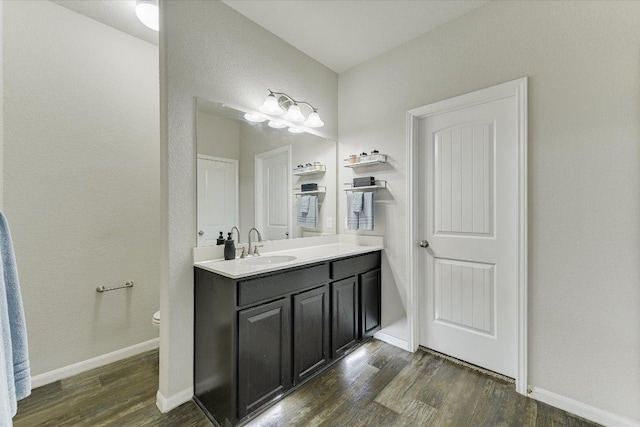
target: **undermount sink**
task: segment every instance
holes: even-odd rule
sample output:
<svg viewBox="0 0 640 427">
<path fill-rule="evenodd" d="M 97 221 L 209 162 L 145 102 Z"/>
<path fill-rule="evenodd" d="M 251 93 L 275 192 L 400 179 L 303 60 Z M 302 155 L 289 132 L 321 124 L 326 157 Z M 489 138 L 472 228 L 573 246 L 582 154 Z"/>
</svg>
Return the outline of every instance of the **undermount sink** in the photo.
<svg viewBox="0 0 640 427">
<path fill-rule="evenodd" d="M 283 255 L 281 256 L 260 256 L 243 260 L 240 264 L 247 265 L 265 265 L 278 264 L 293 261 L 298 258 L 294 256 L 287 256 Z"/>
</svg>

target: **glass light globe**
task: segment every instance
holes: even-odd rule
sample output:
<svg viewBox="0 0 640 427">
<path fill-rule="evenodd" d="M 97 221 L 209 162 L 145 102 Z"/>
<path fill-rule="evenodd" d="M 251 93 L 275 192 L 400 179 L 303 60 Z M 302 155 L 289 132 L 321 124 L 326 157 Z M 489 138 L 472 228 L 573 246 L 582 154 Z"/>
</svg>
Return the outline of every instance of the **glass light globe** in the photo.
<svg viewBox="0 0 640 427">
<path fill-rule="evenodd" d="M 141 22 L 146 26 L 151 29 L 155 31 L 159 31 L 159 9 L 158 5 L 157 0 L 137 0 L 135 9 L 136 15 Z"/>
<path fill-rule="evenodd" d="M 287 127 L 286 125 L 275 121 L 269 121 L 268 124 L 271 128 L 280 129 Z"/>
<path fill-rule="evenodd" d="M 293 122 L 303 122 L 305 119 L 304 115 L 301 112 L 300 108 L 297 104 L 293 104 L 288 108 L 287 112 L 284 117 L 287 120 Z"/>
<path fill-rule="evenodd" d="M 295 134 L 299 134 L 305 132 L 302 129 L 293 127 L 289 127 L 288 131 Z"/>
<path fill-rule="evenodd" d="M 307 120 L 304 124 L 305 126 L 313 128 L 316 128 L 324 126 L 324 122 L 322 122 L 318 113 L 314 111 L 314 112 L 310 113 L 310 114 Z"/>
<path fill-rule="evenodd" d="M 281 115 L 284 111 L 280 106 L 277 99 L 274 94 L 269 94 L 265 100 L 262 106 L 259 107 L 260 111 L 266 114 L 273 115 Z"/>
<path fill-rule="evenodd" d="M 260 123 L 266 121 L 267 119 L 261 116 L 255 114 L 247 113 L 244 116 L 245 119 L 250 122 L 256 123 Z"/>
</svg>

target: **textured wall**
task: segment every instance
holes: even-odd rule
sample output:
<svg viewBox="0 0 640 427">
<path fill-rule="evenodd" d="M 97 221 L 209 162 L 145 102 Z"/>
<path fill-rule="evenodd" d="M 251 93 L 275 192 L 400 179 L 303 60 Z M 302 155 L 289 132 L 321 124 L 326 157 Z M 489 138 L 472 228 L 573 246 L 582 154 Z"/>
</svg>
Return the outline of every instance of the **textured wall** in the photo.
<svg viewBox="0 0 640 427">
<path fill-rule="evenodd" d="M 196 96 L 242 108 L 255 110 L 263 101 L 268 89 L 286 92 L 295 98 L 305 99 L 317 106 L 326 124 L 322 129 L 325 135 L 335 139 L 337 132 L 337 75 L 219 1 L 165 1 L 160 3 L 164 32 L 160 35 L 161 79 L 161 142 L 162 264 L 161 307 L 162 313 L 160 363 L 160 392 L 166 398 L 185 396 L 192 384 L 193 269 L 191 251 L 196 244 L 195 233 L 195 208 Z"/>
<path fill-rule="evenodd" d="M 158 48 L 47 1 L 4 2 L 4 88 L 5 112 L 4 205 L 12 230 L 21 281 L 30 345 L 32 374 L 36 375 L 157 337 L 150 317 L 158 308 L 159 282 L 159 181 Z M 95 288 L 99 285 L 111 286 L 123 284 L 132 279 L 136 286 L 130 290 L 97 295 Z"/>
<path fill-rule="evenodd" d="M 340 121 L 340 158 L 362 149 L 376 148 L 391 155 L 391 168 L 376 173 L 389 181 L 392 202 L 381 207 L 375 232 L 384 231 L 387 254 L 399 294 L 404 293 L 405 279 L 406 239 L 405 112 L 410 109 L 529 75 L 529 356 L 530 384 L 640 422 L 640 267 L 640 101 L 640 2 L 492 2 L 488 5 L 340 75 L 339 101 Z M 341 218 L 346 211 L 342 199 L 339 207 Z M 396 300 L 393 310 L 402 304 Z"/>
</svg>

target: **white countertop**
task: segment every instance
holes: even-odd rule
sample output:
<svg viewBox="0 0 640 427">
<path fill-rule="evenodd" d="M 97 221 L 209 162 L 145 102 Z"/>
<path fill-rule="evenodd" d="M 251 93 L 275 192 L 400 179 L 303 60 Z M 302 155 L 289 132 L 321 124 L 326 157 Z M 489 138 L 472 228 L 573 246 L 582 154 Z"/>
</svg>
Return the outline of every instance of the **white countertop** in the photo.
<svg viewBox="0 0 640 427">
<path fill-rule="evenodd" d="M 295 260 L 277 264 L 255 265 L 247 265 L 242 262 L 251 258 L 228 260 L 221 259 L 194 263 L 195 266 L 218 274 L 233 279 L 245 278 L 254 275 L 286 269 L 312 263 L 319 262 L 382 250 L 384 246 L 378 245 L 367 246 L 348 243 L 337 243 L 325 245 L 313 246 L 301 248 L 263 253 L 262 257 L 273 256 L 296 256 Z"/>
</svg>

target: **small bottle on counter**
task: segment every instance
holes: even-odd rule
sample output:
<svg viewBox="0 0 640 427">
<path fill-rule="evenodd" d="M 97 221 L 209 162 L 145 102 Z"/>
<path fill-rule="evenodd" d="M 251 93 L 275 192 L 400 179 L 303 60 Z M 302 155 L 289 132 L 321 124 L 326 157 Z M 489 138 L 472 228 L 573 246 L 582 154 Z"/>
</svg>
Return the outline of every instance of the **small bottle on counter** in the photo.
<svg viewBox="0 0 640 427">
<path fill-rule="evenodd" d="M 225 240 L 223 236 L 223 232 L 221 230 L 217 239 L 217 245 L 223 245 L 225 244 Z"/>
<path fill-rule="evenodd" d="M 234 241 L 231 236 L 232 234 L 230 231 L 228 234 L 228 239 L 225 241 L 224 246 L 224 256 L 225 260 L 234 260 L 236 257 L 236 251 Z"/>
</svg>

